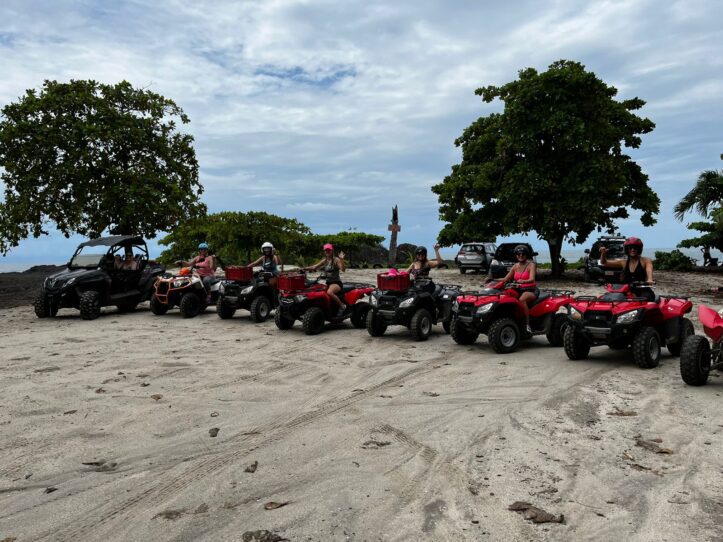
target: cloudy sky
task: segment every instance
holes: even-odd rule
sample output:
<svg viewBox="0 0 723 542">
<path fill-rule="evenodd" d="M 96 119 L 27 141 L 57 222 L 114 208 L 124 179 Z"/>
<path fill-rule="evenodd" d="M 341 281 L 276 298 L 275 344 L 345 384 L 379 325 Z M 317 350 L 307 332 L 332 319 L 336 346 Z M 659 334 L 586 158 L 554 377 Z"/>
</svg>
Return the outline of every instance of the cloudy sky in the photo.
<svg viewBox="0 0 723 542">
<path fill-rule="evenodd" d="M 194 136 L 209 210 L 262 210 L 297 218 L 321 233 L 353 228 L 385 235 L 392 204 L 399 203 L 402 241 L 431 244 L 440 228 L 435 197 L 428 188 L 442 180 L 460 156 L 452 141 L 475 119 L 500 108 L 473 95 L 476 87 L 511 81 L 524 66 L 543 70 L 556 59 L 578 60 L 619 91 L 619 99 L 638 96 L 648 102 L 642 112 L 658 125 L 633 155 L 640 162 L 663 201 L 657 226 L 645 230 L 635 219 L 620 224 L 623 232 L 643 237 L 649 247 L 671 247 L 687 233 L 672 217 L 671 209 L 704 169 L 720 169 L 723 149 L 723 43 L 720 26 L 723 4 L 720 0 L 500 1 L 335 1 L 317 0 L 203 1 L 1 0 L 0 15 L 0 106 L 15 100 L 28 88 L 39 87 L 45 79 L 91 79 L 111 83 L 124 79 L 174 99 L 192 118 L 187 128 Z M 65 260 L 77 241 L 55 237 L 26 241 L 0 261 L 6 265 Z"/>
</svg>

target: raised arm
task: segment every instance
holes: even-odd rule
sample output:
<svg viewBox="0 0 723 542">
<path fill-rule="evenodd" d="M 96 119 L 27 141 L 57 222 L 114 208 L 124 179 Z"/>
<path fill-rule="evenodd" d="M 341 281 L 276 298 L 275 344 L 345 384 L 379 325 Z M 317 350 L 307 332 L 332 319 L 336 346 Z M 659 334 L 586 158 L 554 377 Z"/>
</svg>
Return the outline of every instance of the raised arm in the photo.
<svg viewBox="0 0 723 542">
<path fill-rule="evenodd" d="M 274 256 L 275 261 L 278 266 L 280 266 L 280 271 L 283 272 L 284 270 L 284 265 L 282 259 L 278 253 L 277 252 Z"/>
<path fill-rule="evenodd" d="M 651 283 L 654 282 L 653 273 L 653 265 L 652 260 L 648 258 L 644 258 L 643 261 L 644 266 L 646 273 L 646 281 Z"/>
<path fill-rule="evenodd" d="M 342 251 L 340 251 L 337 256 L 336 259 L 337 264 L 340 270 L 340 271 L 345 272 L 346 270 L 345 257 L 345 253 Z"/>
<path fill-rule="evenodd" d="M 439 266 L 443 263 L 443 260 L 439 251 L 441 245 L 437 243 L 433 247 L 435 251 L 435 260 L 431 260 L 429 261 L 429 265 L 431 268 L 435 268 Z"/>
<path fill-rule="evenodd" d="M 600 264 L 610 267 L 624 269 L 626 261 L 624 260 L 615 260 L 611 261 L 606 258 L 606 254 L 609 250 L 605 247 L 601 246 L 599 250 L 600 252 Z"/>
</svg>

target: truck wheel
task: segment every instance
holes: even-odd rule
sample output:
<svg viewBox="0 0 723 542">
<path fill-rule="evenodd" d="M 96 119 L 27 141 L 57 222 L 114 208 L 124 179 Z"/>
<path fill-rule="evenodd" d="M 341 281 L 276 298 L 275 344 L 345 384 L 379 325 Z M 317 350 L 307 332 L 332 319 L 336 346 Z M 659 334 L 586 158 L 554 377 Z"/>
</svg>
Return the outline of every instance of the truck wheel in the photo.
<svg viewBox="0 0 723 542">
<path fill-rule="evenodd" d="M 415 341 L 422 341 L 427 340 L 431 332 L 432 326 L 432 318 L 430 313 L 425 309 L 418 309 L 413 315 L 410 322 L 410 331 Z"/>
<path fill-rule="evenodd" d="M 711 365 L 711 351 L 709 342 L 705 337 L 692 335 L 688 337 L 683 343 L 680 355 L 680 371 L 682 379 L 686 384 L 694 386 L 701 386 L 707 383 Z"/>
<path fill-rule="evenodd" d="M 517 348 L 520 341 L 520 330 L 516 322 L 509 318 L 501 318 L 492 323 L 488 332 L 488 339 L 495 352 L 504 354 L 514 352 Z"/>
<path fill-rule="evenodd" d="M 225 302 L 224 298 L 220 297 L 217 302 L 216 307 L 216 311 L 218 316 L 222 319 L 229 319 L 233 317 L 236 311 L 236 308 Z"/>
<path fill-rule="evenodd" d="M 196 316 L 201 312 L 202 304 L 197 294 L 189 292 L 182 296 L 179 306 L 180 311 L 183 318 L 192 318 Z"/>
<path fill-rule="evenodd" d="M 569 322 L 567 316 L 563 314 L 554 315 L 550 330 L 547 332 L 546 337 L 550 345 L 555 347 L 559 347 L 563 346 L 565 328 L 568 326 Z"/>
<path fill-rule="evenodd" d="M 470 329 L 465 324 L 454 318 L 451 323 L 450 335 L 457 344 L 464 345 L 471 345 L 477 340 L 479 333 Z"/>
<path fill-rule="evenodd" d="M 640 368 L 645 369 L 653 368 L 658 366 L 661 352 L 661 341 L 658 333 L 653 327 L 647 326 L 643 326 L 638 332 L 633 340 L 633 358 Z"/>
<path fill-rule="evenodd" d="M 318 307 L 311 307 L 303 314 L 302 325 L 304 332 L 308 335 L 315 335 L 320 333 L 323 329 L 325 321 L 325 317 L 323 311 Z"/>
<path fill-rule="evenodd" d="M 253 322 L 260 323 L 266 321 L 270 315 L 271 309 L 271 302 L 267 297 L 260 295 L 253 299 L 250 306 L 250 315 Z"/>
<path fill-rule="evenodd" d="M 366 328 L 369 334 L 374 337 L 378 337 L 384 335 L 387 328 L 385 321 L 374 311 L 370 310 L 367 315 L 366 324 Z"/>
<path fill-rule="evenodd" d="M 352 310 L 351 322 L 354 328 L 361 329 L 365 328 L 368 314 L 371 308 L 370 304 L 363 302 L 365 303 L 361 303 L 355 304 Z"/>
<path fill-rule="evenodd" d="M 85 291 L 80 295 L 79 306 L 81 318 L 85 320 L 93 320 L 99 317 L 101 310 L 100 294 L 96 291 Z"/>
<path fill-rule="evenodd" d="M 37 295 L 34 301 L 33 305 L 35 313 L 38 318 L 54 317 L 57 313 L 58 309 L 57 307 L 52 305 L 49 297 L 46 292 L 42 291 Z"/>
<path fill-rule="evenodd" d="M 291 320 L 284 317 L 280 309 L 276 309 L 274 321 L 278 329 L 283 330 L 287 330 L 292 328 L 296 320 Z"/>
<path fill-rule="evenodd" d="M 165 315 L 169 309 L 169 305 L 160 302 L 155 295 L 151 297 L 150 304 L 150 309 L 154 315 Z"/>
<path fill-rule="evenodd" d="M 563 344 L 566 355 L 571 360 L 581 360 L 587 358 L 590 350 L 590 345 L 582 335 L 573 325 L 568 325 L 564 331 L 563 340 Z"/>
<path fill-rule="evenodd" d="M 677 342 L 666 345 L 668 350 L 671 355 L 676 356 L 681 356 L 681 350 L 686 338 L 695 334 L 693 323 L 687 318 L 682 318 L 680 324 L 680 332 L 679 339 Z"/>
</svg>

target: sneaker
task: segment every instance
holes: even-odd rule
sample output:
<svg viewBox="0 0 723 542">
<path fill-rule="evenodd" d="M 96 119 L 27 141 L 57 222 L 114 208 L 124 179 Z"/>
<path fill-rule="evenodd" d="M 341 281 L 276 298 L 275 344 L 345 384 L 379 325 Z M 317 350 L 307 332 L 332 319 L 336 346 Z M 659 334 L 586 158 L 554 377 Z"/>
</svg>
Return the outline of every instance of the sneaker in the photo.
<svg viewBox="0 0 723 542">
<path fill-rule="evenodd" d="M 347 307 L 345 304 L 343 304 L 339 307 L 338 314 L 342 314 L 346 311 Z"/>
<path fill-rule="evenodd" d="M 526 332 L 531 335 L 533 334 L 533 332 L 530 326 L 528 324 L 526 327 Z"/>
</svg>

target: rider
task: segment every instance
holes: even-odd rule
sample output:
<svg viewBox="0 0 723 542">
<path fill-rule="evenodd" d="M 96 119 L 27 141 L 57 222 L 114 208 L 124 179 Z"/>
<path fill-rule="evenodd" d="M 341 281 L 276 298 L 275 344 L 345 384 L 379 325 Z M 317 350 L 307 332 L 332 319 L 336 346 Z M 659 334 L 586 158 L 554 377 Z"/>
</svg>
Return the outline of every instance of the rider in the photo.
<svg viewBox="0 0 723 542">
<path fill-rule="evenodd" d="M 334 303 L 339 307 L 338 314 L 342 314 L 346 310 L 346 306 L 338 295 L 342 290 L 342 283 L 340 277 L 340 271 L 345 272 L 346 268 L 345 259 L 345 253 L 341 250 L 336 257 L 334 256 L 332 244 L 328 243 L 323 246 L 325 256 L 321 261 L 314 265 L 302 268 L 307 271 L 314 271 L 323 268 L 323 276 L 326 280 L 328 294 Z"/>
<path fill-rule="evenodd" d="M 252 268 L 257 265 L 261 264 L 262 271 L 272 275 L 268 281 L 269 285 L 273 288 L 276 288 L 279 272 L 283 272 L 283 263 L 280 257 L 276 252 L 271 242 L 264 242 L 261 247 L 262 252 L 262 256 L 253 262 L 248 264 L 247 267 Z"/>
<path fill-rule="evenodd" d="M 532 333 L 529 323 L 529 306 L 538 296 L 538 291 L 536 285 L 536 263 L 530 259 L 532 255 L 528 246 L 520 244 L 515 247 L 514 252 L 517 261 L 501 281 L 503 283 L 510 281 L 514 282 L 516 286 L 512 288 L 519 293 L 519 300 L 522 304 L 524 314 L 526 323 L 526 329 L 528 333 Z"/>
<path fill-rule="evenodd" d="M 181 260 L 175 261 L 176 265 L 183 266 L 193 266 L 196 272 L 202 279 L 204 286 L 208 292 L 210 288 L 216 281 L 215 276 L 216 263 L 215 256 L 209 254 L 209 245 L 205 242 L 203 242 L 198 245 L 199 254 L 189 261 Z"/>
<path fill-rule="evenodd" d="M 635 237 L 630 237 L 624 241 L 624 251 L 627 257 L 625 260 L 607 260 L 606 254 L 609 250 L 605 247 L 600 247 L 600 264 L 609 267 L 622 269 L 621 278 L 622 283 L 627 284 L 638 282 L 642 282 L 653 283 L 653 264 L 651 259 L 646 257 L 642 257 L 643 247 L 643 241 Z M 647 287 L 639 292 L 648 296 L 652 295 L 652 291 Z"/>
<path fill-rule="evenodd" d="M 416 281 L 419 279 L 428 279 L 429 277 L 430 269 L 440 266 L 443 262 L 439 250 L 441 246 L 440 244 L 434 244 L 435 256 L 435 260 L 427 260 L 428 253 L 426 247 L 420 246 L 416 248 L 414 260 L 407 271 L 409 274 L 412 280 Z M 434 286 L 431 282 L 427 285 L 433 292 Z"/>
</svg>

